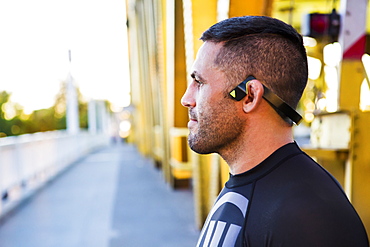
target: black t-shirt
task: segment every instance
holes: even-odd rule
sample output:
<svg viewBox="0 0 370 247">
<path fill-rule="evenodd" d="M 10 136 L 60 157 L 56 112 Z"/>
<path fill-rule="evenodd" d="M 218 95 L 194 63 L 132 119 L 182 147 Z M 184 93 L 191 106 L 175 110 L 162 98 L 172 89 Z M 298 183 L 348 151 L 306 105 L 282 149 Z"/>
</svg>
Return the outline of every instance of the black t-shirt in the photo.
<svg viewBox="0 0 370 247">
<path fill-rule="evenodd" d="M 349 201 L 338 182 L 324 169 L 303 152 L 299 148 L 294 142 L 281 147 L 260 164 L 247 172 L 230 177 L 217 199 L 203 227 L 197 246 L 249 246 L 256 247 L 269 246 L 302 247 L 306 246 L 315 247 L 323 246 L 348 247 L 368 247 L 369 245 L 365 229 L 358 215 Z"/>
</svg>

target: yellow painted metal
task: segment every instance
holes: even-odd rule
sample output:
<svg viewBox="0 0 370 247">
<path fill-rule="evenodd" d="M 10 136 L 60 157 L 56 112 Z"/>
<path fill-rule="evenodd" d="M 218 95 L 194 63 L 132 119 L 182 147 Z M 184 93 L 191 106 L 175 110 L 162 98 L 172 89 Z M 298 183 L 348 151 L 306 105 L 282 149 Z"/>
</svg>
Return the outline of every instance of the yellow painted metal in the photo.
<svg viewBox="0 0 370 247">
<path fill-rule="evenodd" d="M 151 14 L 148 22 L 152 21 L 153 23 L 151 30 L 148 30 L 148 39 L 152 43 L 153 49 L 151 53 L 153 57 L 149 63 L 152 63 L 150 74 L 151 72 L 153 78 L 152 87 L 153 98 L 152 105 L 148 107 L 153 108 L 153 126 L 150 127 L 154 133 L 153 135 L 152 150 L 151 155 L 154 160 L 157 167 L 167 167 L 168 153 L 166 146 L 168 137 L 166 129 L 168 129 L 167 124 L 167 110 L 164 106 L 166 105 L 167 98 L 163 96 L 167 93 L 166 89 L 165 60 L 165 42 L 166 32 L 165 23 L 166 17 L 163 10 L 165 6 L 163 1 L 160 0 L 152 2 Z"/>
<path fill-rule="evenodd" d="M 175 0 L 172 5 L 173 9 L 167 9 L 167 11 L 173 11 L 173 15 L 166 15 L 169 16 L 173 16 L 173 29 L 166 32 L 171 36 L 167 38 L 167 42 L 173 42 L 167 46 L 167 69 L 173 69 L 172 75 L 167 77 L 167 103 L 166 107 L 168 112 L 168 117 L 169 131 L 173 133 L 181 132 L 187 126 L 188 118 L 188 113 L 186 108 L 181 105 L 181 98 L 186 89 L 187 85 L 186 60 L 185 55 L 184 21 L 183 14 L 183 7 L 182 0 Z M 175 135 L 170 133 L 168 142 L 170 146 L 170 158 L 169 167 L 165 168 L 167 181 L 173 186 L 175 186 L 177 180 L 191 179 L 191 165 L 188 161 L 188 151 L 186 138 L 187 134 Z"/>
<path fill-rule="evenodd" d="M 370 112 L 362 112 L 359 107 L 360 105 L 360 91 L 361 85 L 365 77 L 363 66 L 360 60 L 344 59 L 341 64 L 339 90 L 338 93 L 338 107 L 339 111 L 333 113 L 318 115 L 311 125 L 312 133 L 311 138 L 320 138 L 317 140 L 312 140 L 313 147 L 303 149 L 310 155 L 316 158 L 320 164 L 324 166 L 340 183 L 362 219 L 367 230 L 370 231 L 370 185 L 369 181 L 370 171 Z"/>
<path fill-rule="evenodd" d="M 142 17 L 143 27 L 149 27 L 144 33 L 143 39 L 144 39 L 143 43 L 147 46 L 143 51 L 148 53 L 143 56 L 143 61 L 145 65 L 146 74 L 144 78 L 145 80 L 143 84 L 142 92 L 144 98 L 143 102 L 145 106 L 146 122 L 145 131 L 146 131 L 144 140 L 146 145 L 147 154 L 152 157 L 154 156 L 154 152 L 153 148 L 155 145 L 156 136 L 155 127 L 159 122 L 159 117 L 160 113 L 158 109 L 161 104 L 159 95 L 160 91 L 160 87 L 157 87 L 158 81 L 158 73 L 156 69 L 157 59 L 155 55 L 157 52 L 156 36 L 156 32 L 158 24 L 156 16 L 157 16 L 156 9 L 156 2 L 146 3 L 142 2 L 143 8 L 144 17 Z"/>
<path fill-rule="evenodd" d="M 153 64 L 151 72 L 154 78 L 153 83 L 153 92 L 155 92 L 155 97 L 149 107 L 153 108 L 154 114 L 154 126 L 151 126 L 154 132 L 154 146 L 150 147 L 153 149 L 152 156 L 157 166 L 162 168 L 164 178 L 168 182 L 170 175 L 169 163 L 170 158 L 169 143 L 169 111 L 167 107 L 168 103 L 168 85 L 167 80 L 168 76 L 167 72 L 168 70 L 167 66 L 168 36 L 171 36 L 171 32 L 168 29 L 168 23 L 172 21 L 167 14 L 168 5 L 166 0 L 158 0 L 150 2 L 144 2 L 147 4 L 153 4 L 152 10 L 154 14 L 151 20 L 155 22 L 155 25 L 149 24 L 150 33 L 148 38 L 152 41 L 153 45 L 156 49 L 153 52 L 152 62 Z"/>
<path fill-rule="evenodd" d="M 339 100 L 338 104 L 340 109 L 343 110 L 353 111 L 359 109 L 360 99 L 360 91 L 361 85 L 365 77 L 365 73 L 363 65 L 361 60 L 355 60 L 343 59 L 341 67 L 341 73 L 339 91 Z"/>
<path fill-rule="evenodd" d="M 130 21 L 129 36 L 130 58 L 133 65 L 131 68 L 131 78 L 136 81 L 136 83 L 132 83 L 131 88 L 132 99 L 132 103 L 136 106 L 136 110 L 134 113 L 134 130 L 144 130 L 142 131 L 135 131 L 134 138 L 135 138 L 134 142 L 137 144 L 138 148 L 142 153 L 147 154 L 148 151 L 145 144 L 142 140 L 144 139 L 146 127 L 145 124 L 146 121 L 144 112 L 145 108 L 144 104 L 139 104 L 143 96 L 142 93 L 143 81 L 145 81 L 144 76 L 140 71 L 143 65 L 142 60 L 141 47 L 144 46 L 139 40 L 139 33 L 140 27 L 142 23 L 140 19 L 133 10 L 129 8 L 128 11 L 128 17 Z M 129 6 L 136 5 L 132 0 L 129 4 Z"/>
<path fill-rule="evenodd" d="M 335 160 L 339 161 L 343 163 L 347 160 L 348 160 L 349 154 L 349 149 L 342 149 L 322 148 L 313 148 L 307 147 L 303 149 L 306 150 L 304 151 L 312 157 L 319 157 L 324 160 Z"/>
<path fill-rule="evenodd" d="M 163 175 L 166 182 L 171 182 L 170 157 L 170 150 L 169 131 L 172 125 L 172 121 L 171 113 L 174 111 L 168 107 L 170 100 L 168 95 L 171 92 L 169 84 L 174 84 L 168 82 L 173 80 L 173 47 L 173 42 L 174 32 L 173 28 L 174 18 L 174 6 L 172 0 L 160 0 L 160 5 L 159 12 L 161 19 L 157 38 L 159 50 L 159 57 L 158 66 L 160 78 L 158 85 L 160 85 L 162 89 L 161 99 L 163 104 L 161 108 L 161 122 L 160 124 L 162 132 L 162 146 L 160 147 L 163 151 L 163 156 L 161 162 Z"/>
<path fill-rule="evenodd" d="M 236 0 L 230 0 L 229 13 L 229 17 L 243 16 L 246 15 L 262 15 L 271 16 L 272 4 L 273 0 L 250 0 L 246 1 Z"/>
<path fill-rule="evenodd" d="M 365 72 L 361 60 L 344 59 L 342 62 L 341 69 L 339 93 L 339 100 L 338 104 L 340 109 L 350 111 L 353 117 L 351 132 L 351 140 L 349 150 L 349 164 L 345 175 L 347 179 L 348 186 L 346 189 L 350 199 L 357 210 L 364 223 L 369 233 L 370 227 L 370 185 L 369 181 L 370 171 L 370 130 L 370 112 L 361 112 L 359 108 L 360 102 L 360 91 L 361 85 L 365 77 Z"/>
<path fill-rule="evenodd" d="M 183 15 L 183 7 L 182 0 L 175 0 L 175 38 L 174 42 L 175 46 L 175 68 L 174 93 L 173 102 L 168 102 L 174 105 L 174 127 L 186 127 L 188 120 L 188 112 L 186 108 L 181 105 L 181 99 L 187 87 L 186 57 L 185 56 L 184 20 Z"/>
<path fill-rule="evenodd" d="M 352 116 L 351 140 L 349 150 L 349 157 L 345 176 L 348 185 L 346 189 L 350 199 L 357 210 L 364 223 L 369 233 L 370 227 L 370 185 L 369 181 L 370 173 L 370 130 L 370 112 L 360 112 L 360 91 L 361 85 L 365 77 L 365 72 L 361 60 L 344 59 L 341 65 L 341 69 L 339 93 L 339 100 L 338 104 L 340 109 L 346 110 L 351 112 Z"/>
<path fill-rule="evenodd" d="M 217 0 L 192 0 L 192 12 L 193 34 L 193 38 L 194 56 L 195 58 L 196 53 L 202 44 L 203 42 L 199 40 L 199 39 L 204 31 L 217 22 Z"/>
<path fill-rule="evenodd" d="M 189 161 L 188 156 L 186 150 L 184 150 L 184 146 L 185 148 L 189 145 L 187 145 L 187 141 L 188 129 L 186 128 L 172 128 L 170 132 L 171 140 L 172 141 L 171 146 L 172 158 L 179 162 L 184 162 L 184 163 Z"/>
<path fill-rule="evenodd" d="M 168 120 L 167 97 L 167 78 L 166 69 L 167 40 L 168 32 L 167 28 L 166 1 L 139 1 L 131 0 L 127 2 L 128 10 L 128 21 L 129 45 L 131 76 L 131 85 L 132 103 L 134 107 L 133 127 L 134 131 L 133 141 L 137 146 L 140 152 L 151 157 L 164 168 L 165 174 L 168 174 L 169 169 L 169 147 Z"/>
<path fill-rule="evenodd" d="M 229 167 L 227 163 L 220 157 L 220 162 L 221 184 L 222 186 L 228 181 L 229 177 Z"/>
<path fill-rule="evenodd" d="M 211 167 L 212 155 L 199 155 L 191 151 L 191 157 L 193 168 L 193 190 L 194 196 L 195 218 L 196 224 L 198 228 L 201 228 L 210 210 L 210 204 L 209 206 L 210 198 L 210 173 Z"/>
<path fill-rule="evenodd" d="M 185 128 L 188 120 L 187 109 L 180 105 L 180 100 L 187 87 L 187 78 L 185 62 L 184 33 L 182 1 L 178 0 L 139 1 L 131 0 L 128 5 L 130 48 L 130 55 L 132 75 L 132 101 L 135 108 L 134 117 L 134 133 L 133 138 L 141 153 L 150 156 L 163 168 L 164 177 L 171 185 L 176 178 L 182 179 L 191 177 L 191 169 L 185 168 L 184 163 L 179 164 L 176 158 L 172 157 L 173 153 L 187 156 L 187 145 L 182 143 L 171 148 L 170 128 Z"/>
<path fill-rule="evenodd" d="M 365 72 L 361 60 L 357 59 L 345 59 L 341 62 L 338 92 L 338 111 L 333 113 L 322 115 L 318 115 L 312 124 L 312 134 L 311 138 L 315 136 L 322 139 L 318 141 L 314 147 L 303 149 L 309 154 L 317 159 L 319 163 L 325 167 L 342 185 L 348 197 L 352 202 L 363 221 L 369 233 L 370 227 L 370 185 L 369 181 L 370 171 L 370 112 L 362 112 L 360 109 L 360 91 L 361 85 L 365 77 Z M 349 117 L 343 118 L 338 118 L 338 116 L 345 114 Z M 321 133 L 315 133 L 321 129 Z M 315 139 L 312 143 L 315 145 Z"/>
<path fill-rule="evenodd" d="M 175 180 L 176 179 L 181 180 L 190 179 L 192 175 L 192 166 L 190 160 L 189 153 L 190 151 L 187 143 L 188 129 L 184 127 L 185 128 L 178 128 L 174 127 L 170 129 L 170 135 L 171 157 L 170 161 L 171 165 L 171 174 Z"/>
<path fill-rule="evenodd" d="M 165 164 L 163 164 L 165 159 L 165 153 L 164 144 L 165 142 L 163 137 L 164 133 L 163 125 L 155 125 L 154 128 L 155 137 L 153 151 L 153 157 L 155 164 L 156 167 L 158 168 L 162 168 L 167 165 Z M 163 112 L 163 107 L 162 106 L 159 110 L 162 114 Z"/>
<path fill-rule="evenodd" d="M 355 111 L 354 114 L 354 119 L 353 140 L 351 149 L 352 167 L 351 175 L 352 185 L 352 193 L 351 200 L 354 206 L 357 210 L 364 223 L 368 233 L 369 235 L 370 233 L 370 184 L 369 180 L 370 174 L 370 127 L 370 112 L 365 112 Z"/>
<path fill-rule="evenodd" d="M 220 159 L 219 155 L 215 154 L 211 154 L 210 165 L 210 170 L 211 168 L 210 177 L 210 187 L 208 192 L 209 194 L 209 199 L 208 204 L 209 210 L 210 210 L 216 199 L 222 187 L 221 186 L 220 182 L 221 176 L 220 171 Z"/>
</svg>

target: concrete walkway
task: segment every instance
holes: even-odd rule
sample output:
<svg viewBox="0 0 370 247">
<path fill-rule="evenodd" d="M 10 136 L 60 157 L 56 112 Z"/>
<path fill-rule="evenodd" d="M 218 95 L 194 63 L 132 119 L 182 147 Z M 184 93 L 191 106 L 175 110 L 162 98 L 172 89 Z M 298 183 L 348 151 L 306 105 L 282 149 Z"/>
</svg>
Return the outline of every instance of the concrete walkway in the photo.
<svg viewBox="0 0 370 247">
<path fill-rule="evenodd" d="M 134 146 L 123 144 L 105 148 L 86 157 L 50 183 L 33 197 L 22 205 L 0 223 L 0 247 L 184 247 L 195 246 L 199 232 L 195 226 L 193 204 L 193 196 L 191 190 L 173 190 L 163 181 L 161 171 L 156 170 L 150 160 L 143 157 L 138 153 Z"/>
</svg>

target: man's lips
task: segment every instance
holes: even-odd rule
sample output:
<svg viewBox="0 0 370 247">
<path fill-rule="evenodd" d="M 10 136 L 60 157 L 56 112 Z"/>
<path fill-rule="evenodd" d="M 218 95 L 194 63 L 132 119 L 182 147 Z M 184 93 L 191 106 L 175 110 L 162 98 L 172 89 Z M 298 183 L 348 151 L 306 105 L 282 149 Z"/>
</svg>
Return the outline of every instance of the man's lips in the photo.
<svg viewBox="0 0 370 247">
<path fill-rule="evenodd" d="M 190 121 L 197 121 L 197 117 L 196 114 L 193 113 L 195 112 L 189 111 L 189 117 Z"/>
<path fill-rule="evenodd" d="M 188 128 L 190 128 L 196 124 L 197 124 L 198 121 L 196 116 L 193 112 L 189 111 L 189 117 Z"/>
<path fill-rule="evenodd" d="M 188 128 L 190 129 L 196 126 L 197 124 L 197 120 L 190 119 L 190 120 L 187 125 Z"/>
</svg>

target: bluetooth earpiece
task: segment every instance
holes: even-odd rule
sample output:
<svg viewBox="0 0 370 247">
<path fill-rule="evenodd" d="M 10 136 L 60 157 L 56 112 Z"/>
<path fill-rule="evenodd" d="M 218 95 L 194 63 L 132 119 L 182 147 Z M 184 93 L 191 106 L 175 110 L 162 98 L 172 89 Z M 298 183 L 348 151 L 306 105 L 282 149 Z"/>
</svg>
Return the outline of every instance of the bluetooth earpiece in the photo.
<svg viewBox="0 0 370 247">
<path fill-rule="evenodd" d="M 283 101 L 280 97 L 275 94 L 263 84 L 262 83 L 264 90 L 263 98 L 277 111 L 279 115 L 281 115 L 280 113 L 284 114 L 288 119 L 283 118 L 286 120 L 291 121 L 297 125 L 299 124 L 302 119 L 302 118 L 299 113 L 296 112 L 293 108 Z M 235 100 L 239 101 L 243 99 L 248 93 L 248 91 L 247 86 L 250 81 L 256 79 L 254 76 L 248 76 L 247 78 L 236 87 L 229 93 L 231 97 Z"/>
</svg>

